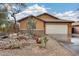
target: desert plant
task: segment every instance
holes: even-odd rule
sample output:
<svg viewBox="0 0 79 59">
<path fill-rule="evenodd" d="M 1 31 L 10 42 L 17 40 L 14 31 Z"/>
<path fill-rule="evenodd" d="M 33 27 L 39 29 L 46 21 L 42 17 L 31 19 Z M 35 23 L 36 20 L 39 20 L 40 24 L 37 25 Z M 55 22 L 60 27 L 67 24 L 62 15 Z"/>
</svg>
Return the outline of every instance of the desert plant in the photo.
<svg viewBox="0 0 79 59">
<path fill-rule="evenodd" d="M 27 31 L 30 38 L 33 38 L 34 33 L 34 29 L 36 29 L 36 21 L 30 17 L 28 21 Z"/>
<path fill-rule="evenodd" d="M 40 47 L 45 48 L 46 48 L 46 44 L 48 40 L 46 36 L 44 35 L 45 36 L 41 37 L 41 41 L 40 39 L 41 43 Z"/>
</svg>

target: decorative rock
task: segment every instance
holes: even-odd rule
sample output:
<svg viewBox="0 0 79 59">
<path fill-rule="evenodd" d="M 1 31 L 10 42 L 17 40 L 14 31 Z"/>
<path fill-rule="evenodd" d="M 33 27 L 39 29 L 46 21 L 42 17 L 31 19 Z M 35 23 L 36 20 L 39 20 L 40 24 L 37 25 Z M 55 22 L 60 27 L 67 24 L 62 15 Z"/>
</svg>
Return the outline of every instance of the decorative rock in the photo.
<svg viewBox="0 0 79 59">
<path fill-rule="evenodd" d="M 17 33 L 12 33 L 14 34 L 9 34 L 9 37 L 12 38 L 16 38 L 17 37 Z"/>
</svg>

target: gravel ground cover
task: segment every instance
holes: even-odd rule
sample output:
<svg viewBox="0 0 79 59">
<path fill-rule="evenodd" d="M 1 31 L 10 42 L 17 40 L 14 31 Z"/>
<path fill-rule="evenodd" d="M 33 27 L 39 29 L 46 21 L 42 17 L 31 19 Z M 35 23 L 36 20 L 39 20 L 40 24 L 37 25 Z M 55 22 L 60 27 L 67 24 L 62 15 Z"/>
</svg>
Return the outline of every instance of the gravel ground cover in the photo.
<svg viewBox="0 0 79 59">
<path fill-rule="evenodd" d="M 36 41 L 32 39 L 27 40 L 23 39 L 22 40 L 18 40 L 14 38 L 15 39 L 10 38 L 12 39 L 7 38 L 3 40 L 0 40 L 0 55 L 3 56 L 72 56 L 73 55 L 72 52 L 71 52 L 59 44 L 58 41 L 55 40 L 49 37 L 48 36 L 48 41 L 46 47 L 47 48 L 40 48 L 38 43 L 37 45 L 36 42 Z"/>
</svg>

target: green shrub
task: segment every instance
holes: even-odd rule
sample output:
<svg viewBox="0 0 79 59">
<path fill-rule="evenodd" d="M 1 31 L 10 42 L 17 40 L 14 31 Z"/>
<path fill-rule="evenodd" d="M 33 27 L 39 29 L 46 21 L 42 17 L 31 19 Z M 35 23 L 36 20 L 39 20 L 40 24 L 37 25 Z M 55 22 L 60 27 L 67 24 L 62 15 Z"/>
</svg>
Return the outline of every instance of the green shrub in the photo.
<svg viewBox="0 0 79 59">
<path fill-rule="evenodd" d="M 46 36 L 44 35 L 45 36 L 41 37 L 41 46 L 42 48 L 46 48 L 46 44 L 48 40 Z"/>
</svg>

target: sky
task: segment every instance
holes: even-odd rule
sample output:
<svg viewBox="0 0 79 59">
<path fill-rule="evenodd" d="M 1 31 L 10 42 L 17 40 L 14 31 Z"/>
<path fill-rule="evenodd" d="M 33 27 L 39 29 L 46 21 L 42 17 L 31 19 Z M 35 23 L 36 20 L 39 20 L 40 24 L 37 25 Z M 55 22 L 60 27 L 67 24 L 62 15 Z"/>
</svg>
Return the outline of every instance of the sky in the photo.
<svg viewBox="0 0 79 59">
<path fill-rule="evenodd" d="M 49 14 L 50 13 L 53 12 L 51 13 L 55 12 L 59 13 L 62 12 L 60 13 L 68 11 L 75 10 L 78 8 L 79 8 L 79 4 L 75 3 L 35 3 L 38 4 L 40 6 L 41 6 L 48 9 Z M 33 4 L 31 3 L 30 3 L 26 5 L 29 6 L 34 5 L 34 2 Z"/>
<path fill-rule="evenodd" d="M 23 14 L 24 17 L 26 14 L 30 14 L 37 15 L 44 13 L 48 13 L 61 19 L 70 20 L 79 21 L 79 19 L 77 18 L 79 18 L 78 14 L 77 10 L 78 11 L 77 9 L 79 9 L 79 4 L 77 3 L 27 3 L 27 8 L 22 12 L 17 15 Z M 22 17 L 21 15 L 20 17 Z M 18 16 L 17 18 L 19 18 Z"/>
</svg>

